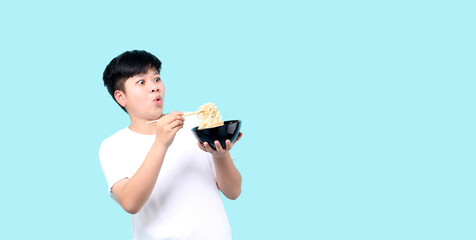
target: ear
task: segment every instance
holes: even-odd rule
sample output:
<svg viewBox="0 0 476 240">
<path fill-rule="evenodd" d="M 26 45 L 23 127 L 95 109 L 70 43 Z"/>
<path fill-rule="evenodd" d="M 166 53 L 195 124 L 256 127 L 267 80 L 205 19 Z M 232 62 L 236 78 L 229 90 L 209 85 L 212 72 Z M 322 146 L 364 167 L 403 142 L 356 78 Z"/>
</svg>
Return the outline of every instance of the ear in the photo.
<svg viewBox="0 0 476 240">
<path fill-rule="evenodd" d="M 114 97 L 117 102 L 123 107 L 127 106 L 126 105 L 126 101 L 125 97 L 126 97 L 124 92 L 119 90 L 116 90 L 114 93 Z"/>
</svg>

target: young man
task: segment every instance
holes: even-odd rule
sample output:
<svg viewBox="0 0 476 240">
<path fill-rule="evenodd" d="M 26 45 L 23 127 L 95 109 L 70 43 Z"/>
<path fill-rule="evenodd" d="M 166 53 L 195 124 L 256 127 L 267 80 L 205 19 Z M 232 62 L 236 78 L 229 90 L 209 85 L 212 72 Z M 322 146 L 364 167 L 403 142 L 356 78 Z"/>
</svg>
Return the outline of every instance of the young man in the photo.
<svg viewBox="0 0 476 240">
<path fill-rule="evenodd" d="M 126 51 L 113 59 L 107 66 L 103 75 L 104 83 L 112 97 L 129 115 L 131 122 L 130 126 L 119 131 L 103 141 L 99 151 L 99 156 L 112 198 L 118 202 L 124 210 L 131 214 L 132 232 L 132 239 L 231 239 L 231 231 L 224 207 L 219 194 L 219 189 L 228 199 L 236 199 L 241 193 L 241 176 L 234 164 L 229 152 L 241 135 L 232 144 L 228 139 L 224 150 L 217 141 L 217 150 L 213 150 L 207 143 L 197 143 L 190 129 L 198 125 L 198 119 L 194 116 L 184 118 L 182 112 L 163 113 L 165 87 L 160 77 L 161 63 L 155 56 L 145 51 Z M 155 126 L 147 126 L 146 122 L 159 119 Z"/>
</svg>

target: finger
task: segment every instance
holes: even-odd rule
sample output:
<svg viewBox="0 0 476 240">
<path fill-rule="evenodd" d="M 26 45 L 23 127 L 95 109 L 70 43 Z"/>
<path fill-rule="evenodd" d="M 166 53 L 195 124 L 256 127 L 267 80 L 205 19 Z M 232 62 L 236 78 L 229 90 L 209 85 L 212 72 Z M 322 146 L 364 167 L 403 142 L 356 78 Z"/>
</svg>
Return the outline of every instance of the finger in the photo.
<svg viewBox="0 0 476 240">
<path fill-rule="evenodd" d="M 239 140 L 240 140 L 243 134 L 240 132 L 237 137 L 233 143 L 234 146 L 234 142 L 235 143 Z"/>
<path fill-rule="evenodd" d="M 225 151 L 221 145 L 221 143 L 217 140 L 214 141 L 215 147 L 217 150 L 217 152 L 221 153 Z"/>
<path fill-rule="evenodd" d="M 235 140 L 234 142 L 233 140 L 233 143 L 231 145 L 232 148 L 238 140 L 240 140 L 243 134 L 240 132 L 238 136 Z"/>
<path fill-rule="evenodd" d="M 202 143 L 201 144 L 198 140 L 197 143 L 197 144 L 200 149 L 206 152 L 206 150 Z"/>
<path fill-rule="evenodd" d="M 179 117 L 183 116 L 184 113 L 179 111 L 175 111 L 175 109 L 172 113 L 172 115 L 177 116 L 181 116 Z"/>
<path fill-rule="evenodd" d="M 183 124 L 185 122 L 185 118 L 181 116 L 178 116 L 174 119 L 177 120 L 178 120 L 182 122 Z"/>
<path fill-rule="evenodd" d="M 183 116 L 182 118 L 183 113 L 174 111 L 175 112 L 170 113 L 165 116 L 164 117 L 164 121 L 168 124 L 176 120 L 180 120 L 183 121 L 185 120 Z"/>
<path fill-rule="evenodd" d="M 206 150 L 206 151 L 211 153 L 216 152 L 216 151 L 212 149 L 208 142 L 204 142 L 204 146 Z"/>
<path fill-rule="evenodd" d="M 174 131 L 177 132 L 184 127 L 182 126 L 184 125 L 179 125 L 171 129 Z"/>
<path fill-rule="evenodd" d="M 226 150 L 229 151 L 231 150 L 233 145 L 232 144 L 230 140 L 228 138 L 225 142 L 226 146 Z"/>
<path fill-rule="evenodd" d="M 183 124 L 184 125 L 183 121 L 179 120 L 175 120 L 177 121 L 174 121 L 168 125 L 172 128 L 171 129 L 179 128 L 183 128 Z"/>
</svg>

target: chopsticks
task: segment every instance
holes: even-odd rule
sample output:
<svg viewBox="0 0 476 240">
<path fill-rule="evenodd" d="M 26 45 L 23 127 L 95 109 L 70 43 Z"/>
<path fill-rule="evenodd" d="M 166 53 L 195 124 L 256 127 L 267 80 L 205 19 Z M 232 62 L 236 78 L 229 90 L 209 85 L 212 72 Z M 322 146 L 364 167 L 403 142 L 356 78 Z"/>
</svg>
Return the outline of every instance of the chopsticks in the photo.
<svg viewBox="0 0 476 240">
<path fill-rule="evenodd" d="M 183 114 L 183 118 L 184 117 L 192 115 L 197 114 L 201 111 L 197 111 L 193 112 L 187 112 Z M 153 120 L 155 121 L 150 121 L 145 124 L 148 126 L 153 125 L 157 123 L 159 121 L 157 120 Z"/>
</svg>

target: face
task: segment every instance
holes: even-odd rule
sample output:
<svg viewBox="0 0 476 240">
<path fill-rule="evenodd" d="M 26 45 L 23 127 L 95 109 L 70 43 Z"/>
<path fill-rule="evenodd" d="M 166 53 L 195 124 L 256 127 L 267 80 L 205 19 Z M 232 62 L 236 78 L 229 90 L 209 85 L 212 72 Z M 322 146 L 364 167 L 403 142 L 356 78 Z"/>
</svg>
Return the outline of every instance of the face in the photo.
<svg viewBox="0 0 476 240">
<path fill-rule="evenodd" d="M 136 75 L 127 79 L 124 84 L 124 91 L 116 90 L 114 95 L 119 104 L 125 108 L 130 116 L 132 118 L 149 121 L 157 119 L 162 115 L 165 89 L 162 81 L 158 72 L 154 67 L 146 72 L 148 73 Z"/>
</svg>

